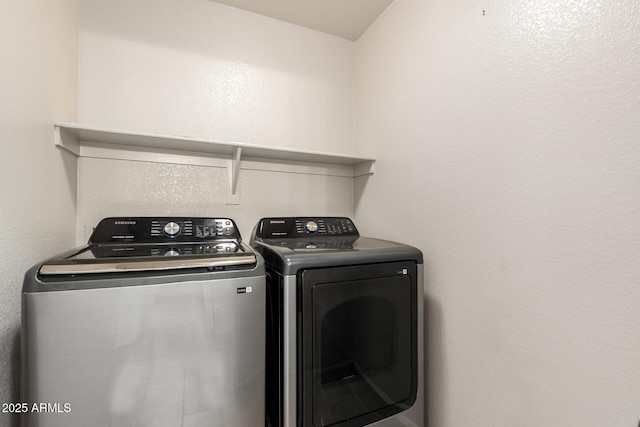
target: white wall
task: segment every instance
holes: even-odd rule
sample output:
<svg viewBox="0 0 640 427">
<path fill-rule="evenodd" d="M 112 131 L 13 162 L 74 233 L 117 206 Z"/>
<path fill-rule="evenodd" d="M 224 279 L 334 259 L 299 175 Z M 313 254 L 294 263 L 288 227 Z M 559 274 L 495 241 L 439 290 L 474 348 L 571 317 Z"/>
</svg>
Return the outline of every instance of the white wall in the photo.
<svg viewBox="0 0 640 427">
<path fill-rule="evenodd" d="M 356 104 L 357 150 L 377 155 L 376 175 L 357 182 L 356 222 L 363 232 L 410 242 L 424 250 L 426 262 L 428 349 L 428 409 L 430 426 L 636 426 L 640 417 L 640 285 L 640 4 L 636 0 L 579 2 L 504 0 L 482 3 L 465 0 L 396 0 L 357 43 Z"/>
<path fill-rule="evenodd" d="M 103 218 L 109 216 L 208 216 L 229 217 L 235 220 L 245 242 L 249 241 L 253 227 L 261 217 L 288 215 L 295 216 L 318 215 L 353 216 L 354 179 L 346 177 L 247 170 L 240 170 L 240 205 L 226 205 L 226 168 L 87 158 L 80 158 L 78 168 L 79 181 L 78 192 L 78 244 L 86 242 L 94 226 Z"/>
<path fill-rule="evenodd" d="M 353 154 L 354 100 L 354 43 L 343 39 L 205 0 L 118 0 L 112 1 L 82 0 L 80 23 L 79 82 L 79 123 L 152 133 Z M 277 172 L 240 171 L 240 205 L 226 205 L 224 168 L 81 158 L 79 172 L 78 219 L 78 242 L 84 242 L 93 227 L 103 217 L 117 215 L 173 215 L 228 216 L 237 220 L 246 241 L 254 224 L 263 216 L 288 215 L 353 215 L 353 179 Z"/>
<path fill-rule="evenodd" d="M 79 119 L 81 123 L 164 134 L 347 153 L 353 153 L 353 42 L 205 0 L 116 0 L 112 1 L 82 0 L 80 33 Z"/>
<path fill-rule="evenodd" d="M 0 402 L 18 402 L 18 369 L 21 287 L 25 271 L 43 258 L 69 248 L 75 241 L 75 215 L 76 160 L 53 146 L 53 121 L 58 120 L 75 121 L 77 92 L 77 4 L 75 0 L 55 1 L 26 0 L 18 2 L 3 2 L 0 18 L 0 49 L 2 60 L 0 71 L 0 180 L 0 219 L 3 225 L 0 249 L 0 347 Z M 16 420 L 6 413 L 0 413 L 0 426 L 16 425 Z"/>
<path fill-rule="evenodd" d="M 376 175 L 356 181 L 356 221 L 363 233 L 412 243 L 425 251 L 428 300 L 428 393 L 430 426 L 498 426 L 637 425 L 640 388 L 639 244 L 640 240 L 640 71 L 640 4 L 632 0 L 605 2 L 499 1 L 483 6 L 467 0 L 396 0 L 357 44 L 354 70 L 353 43 L 202 0 L 110 1 L 84 0 L 81 5 L 79 76 L 76 71 L 77 37 L 76 0 L 50 2 L 29 0 L 4 7 L 0 19 L 0 46 L 3 56 L 0 78 L 1 217 L 7 225 L 3 235 L 0 294 L 0 402 L 15 401 L 20 288 L 24 271 L 41 258 L 74 245 L 76 160 L 52 147 L 52 121 L 76 119 L 76 76 L 79 80 L 78 122 L 142 131 L 351 153 L 355 117 L 356 151 L 377 155 Z M 241 174 L 242 206 L 223 205 L 222 169 L 83 158 L 79 163 L 78 224 L 94 224 L 102 215 L 154 214 L 168 204 L 172 214 L 225 215 L 239 217 L 244 233 L 259 216 L 284 213 L 348 215 L 352 210 L 350 180 L 260 172 Z M 268 189 L 284 190 L 278 200 L 264 201 Z M 1 414 L 0 425 L 9 425 L 9 416 Z M 319 205 L 312 192 L 324 194 Z M 357 84 L 355 111 L 352 93 Z"/>
</svg>

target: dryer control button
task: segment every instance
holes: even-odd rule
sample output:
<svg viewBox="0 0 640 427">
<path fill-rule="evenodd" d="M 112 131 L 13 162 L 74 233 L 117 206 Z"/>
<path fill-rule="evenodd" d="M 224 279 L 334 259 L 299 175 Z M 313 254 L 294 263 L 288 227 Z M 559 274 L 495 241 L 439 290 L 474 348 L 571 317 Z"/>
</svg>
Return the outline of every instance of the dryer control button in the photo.
<svg viewBox="0 0 640 427">
<path fill-rule="evenodd" d="M 309 232 L 316 232 L 318 229 L 318 224 L 314 221 L 308 221 L 305 225 L 306 230 Z"/>
<path fill-rule="evenodd" d="M 169 237 L 175 237 L 180 233 L 181 229 L 180 225 L 178 223 L 174 222 L 170 222 L 165 225 L 163 230 L 164 230 L 165 235 Z"/>
</svg>

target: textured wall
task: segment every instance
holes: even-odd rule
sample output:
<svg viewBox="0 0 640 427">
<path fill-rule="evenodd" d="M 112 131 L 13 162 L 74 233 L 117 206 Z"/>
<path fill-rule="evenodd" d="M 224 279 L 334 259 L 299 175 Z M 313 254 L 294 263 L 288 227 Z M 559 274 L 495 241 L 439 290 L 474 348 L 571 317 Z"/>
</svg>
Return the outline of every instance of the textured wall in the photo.
<svg viewBox="0 0 640 427">
<path fill-rule="evenodd" d="M 353 152 L 353 42 L 205 0 L 117 0 L 113 1 L 83 0 L 80 33 L 79 122 L 89 124 L 156 133 L 348 153 Z"/>
<path fill-rule="evenodd" d="M 411 242 L 425 251 L 428 300 L 428 398 L 430 427 L 492 426 L 637 426 L 640 418 L 640 286 L 640 3 L 635 0 L 603 1 L 499 0 L 485 3 L 466 0 L 396 0 L 358 42 L 356 72 L 357 150 L 377 155 L 376 175 L 358 182 L 356 220 L 363 232 Z"/>
<path fill-rule="evenodd" d="M 247 170 L 241 170 L 239 184 L 241 201 L 239 205 L 226 205 L 226 168 L 85 158 L 80 158 L 78 168 L 79 181 L 78 192 L 78 232 L 79 242 L 86 242 L 93 228 L 105 216 L 159 216 L 228 216 L 235 220 L 245 241 L 249 241 L 252 229 L 261 217 L 291 215 L 312 215 L 353 216 L 353 178 Z"/>
<path fill-rule="evenodd" d="M 83 0 L 80 17 L 78 118 L 81 123 L 154 133 L 346 153 L 353 153 L 353 42 L 205 0 L 171 0 L 109 1 Z M 113 215 L 173 215 L 230 216 L 238 222 L 244 238 L 248 240 L 253 226 L 262 215 L 353 215 L 353 179 L 313 175 L 241 170 L 240 175 L 241 205 L 226 205 L 226 171 L 220 168 L 111 160 L 81 159 L 79 173 L 78 218 L 78 242 L 84 242 L 99 219 Z"/>
<path fill-rule="evenodd" d="M 0 221 L 4 224 L 0 241 L 0 335 L 0 403 L 18 402 L 18 369 L 20 314 L 20 299 L 23 276 L 27 269 L 44 257 L 67 248 L 74 243 L 76 169 L 76 160 L 53 146 L 53 121 L 58 120 L 74 120 L 76 112 L 77 62 L 77 2 L 73 0 L 55 2 L 29 0 L 18 2 L 4 2 L 0 16 L 0 50 L 3 64 L 0 68 L 0 177 Z M 17 425 L 17 420 L 6 413 L 0 413 L 0 426 Z"/>
</svg>

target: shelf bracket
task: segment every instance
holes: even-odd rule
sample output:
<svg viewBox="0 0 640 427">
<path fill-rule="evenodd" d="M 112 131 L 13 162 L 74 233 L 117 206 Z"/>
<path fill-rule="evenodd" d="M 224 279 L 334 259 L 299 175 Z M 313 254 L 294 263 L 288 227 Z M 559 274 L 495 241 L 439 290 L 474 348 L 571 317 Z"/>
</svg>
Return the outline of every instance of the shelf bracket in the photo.
<svg viewBox="0 0 640 427">
<path fill-rule="evenodd" d="M 375 160 L 370 160 L 354 165 L 354 177 L 358 177 L 362 176 L 373 175 L 375 172 Z"/>
<path fill-rule="evenodd" d="M 59 126 L 54 126 L 54 145 L 60 148 L 65 149 L 70 152 L 77 156 L 80 156 L 80 142 L 76 136 L 72 133 L 67 130 L 62 128 Z"/>
<path fill-rule="evenodd" d="M 227 204 L 233 205 L 240 204 L 239 183 L 239 178 L 240 164 L 242 151 L 242 147 L 235 147 L 233 150 L 232 157 L 230 163 L 230 165 L 227 169 Z"/>
</svg>

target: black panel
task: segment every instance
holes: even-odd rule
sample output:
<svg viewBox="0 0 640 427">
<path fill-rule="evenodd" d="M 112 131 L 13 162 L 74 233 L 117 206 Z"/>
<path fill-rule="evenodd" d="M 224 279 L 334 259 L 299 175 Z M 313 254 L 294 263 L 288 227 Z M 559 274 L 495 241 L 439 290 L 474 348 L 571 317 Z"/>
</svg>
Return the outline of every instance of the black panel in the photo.
<svg viewBox="0 0 640 427">
<path fill-rule="evenodd" d="M 298 372 L 303 374 L 298 376 L 298 418 L 298 426 L 321 426 L 360 427 L 390 416 L 410 407 L 415 402 L 417 390 L 417 270 L 415 262 L 394 262 L 369 265 L 304 270 L 299 276 L 302 286 L 299 310 L 302 327 L 298 329 Z"/>
<path fill-rule="evenodd" d="M 156 243 L 179 242 L 194 242 L 218 240 L 232 240 L 241 241 L 241 237 L 233 220 L 226 218 L 202 218 L 180 217 L 113 217 L 103 219 L 97 226 L 89 239 L 89 243 Z M 166 232 L 164 227 L 171 223 L 176 224 L 175 234 Z"/>
<path fill-rule="evenodd" d="M 359 236 L 358 230 L 350 219 L 345 217 L 279 217 L 275 218 L 264 218 L 259 221 L 255 230 L 255 239 L 288 238 L 297 238 L 311 236 Z"/>
</svg>

